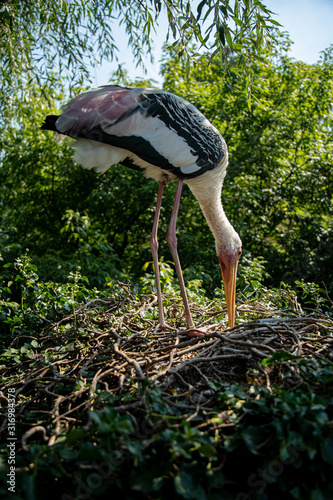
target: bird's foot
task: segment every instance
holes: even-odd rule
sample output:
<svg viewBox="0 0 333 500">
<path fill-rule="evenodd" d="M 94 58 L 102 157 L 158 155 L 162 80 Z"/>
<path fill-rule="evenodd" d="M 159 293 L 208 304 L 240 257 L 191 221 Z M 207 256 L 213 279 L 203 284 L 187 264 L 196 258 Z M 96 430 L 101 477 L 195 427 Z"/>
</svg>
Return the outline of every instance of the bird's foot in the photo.
<svg viewBox="0 0 333 500">
<path fill-rule="evenodd" d="M 203 332 L 199 330 L 194 328 L 195 329 L 190 329 L 185 331 L 185 332 L 190 338 L 201 337 L 205 336 L 205 333 L 207 332 Z"/>
<path fill-rule="evenodd" d="M 207 333 L 208 328 L 207 327 L 203 327 L 199 329 L 194 327 L 190 328 L 187 329 L 187 330 L 179 332 L 179 333 L 183 333 L 190 337 L 190 338 L 201 337 L 205 336 Z"/>
<path fill-rule="evenodd" d="M 209 327 L 203 327 L 200 329 L 194 327 L 188 328 L 185 330 L 180 330 L 180 331 L 164 322 L 159 322 L 155 328 L 153 333 L 156 333 L 160 331 L 166 331 L 173 332 L 178 334 L 182 334 L 186 335 L 191 338 L 202 337 L 206 335 L 208 328 Z"/>
<path fill-rule="evenodd" d="M 159 322 L 155 328 L 154 331 L 154 333 L 156 333 L 160 331 L 176 331 L 176 329 L 172 327 L 170 327 L 167 323 L 163 322 Z"/>
</svg>

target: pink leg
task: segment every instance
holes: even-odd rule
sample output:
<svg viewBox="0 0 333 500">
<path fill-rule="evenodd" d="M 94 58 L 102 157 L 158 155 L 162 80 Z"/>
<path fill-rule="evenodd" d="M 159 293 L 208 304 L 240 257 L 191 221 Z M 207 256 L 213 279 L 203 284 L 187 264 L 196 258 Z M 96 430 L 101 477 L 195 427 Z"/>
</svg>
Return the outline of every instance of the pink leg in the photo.
<svg viewBox="0 0 333 500">
<path fill-rule="evenodd" d="M 152 254 L 154 266 L 156 282 L 157 294 L 158 298 L 159 318 L 159 324 L 162 328 L 166 326 L 164 317 L 162 297 L 161 288 L 159 268 L 158 253 L 158 243 L 157 234 L 161 205 L 164 186 L 164 182 L 159 182 L 159 185 L 157 201 L 153 227 L 150 239 L 150 246 Z"/>
<path fill-rule="evenodd" d="M 184 304 L 187 324 L 187 328 L 190 330 L 194 329 L 194 325 L 190 310 L 187 296 L 182 272 L 178 253 L 177 248 L 176 227 L 176 223 L 182 188 L 183 180 L 178 180 L 177 188 L 169 227 L 167 235 L 167 241 L 169 245 L 174 261 L 178 279 Z"/>
</svg>

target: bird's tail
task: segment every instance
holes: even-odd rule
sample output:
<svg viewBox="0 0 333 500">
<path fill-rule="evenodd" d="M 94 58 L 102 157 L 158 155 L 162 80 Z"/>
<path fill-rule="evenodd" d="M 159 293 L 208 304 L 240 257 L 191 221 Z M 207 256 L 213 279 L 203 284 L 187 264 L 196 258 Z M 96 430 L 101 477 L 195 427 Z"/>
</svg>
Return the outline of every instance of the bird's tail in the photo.
<svg viewBox="0 0 333 500">
<path fill-rule="evenodd" d="M 56 126 L 56 122 L 59 117 L 60 116 L 54 115 L 50 115 L 46 116 L 45 120 L 41 126 L 40 129 L 53 131 L 57 142 L 61 143 L 65 138 L 66 136 L 63 134 L 58 132 L 58 130 Z"/>
<path fill-rule="evenodd" d="M 59 117 L 60 116 L 52 115 L 48 115 L 48 117 L 47 115 L 43 124 L 42 124 L 40 128 L 44 130 L 48 130 L 56 132 L 58 132 L 57 128 L 56 127 L 56 122 Z"/>
</svg>

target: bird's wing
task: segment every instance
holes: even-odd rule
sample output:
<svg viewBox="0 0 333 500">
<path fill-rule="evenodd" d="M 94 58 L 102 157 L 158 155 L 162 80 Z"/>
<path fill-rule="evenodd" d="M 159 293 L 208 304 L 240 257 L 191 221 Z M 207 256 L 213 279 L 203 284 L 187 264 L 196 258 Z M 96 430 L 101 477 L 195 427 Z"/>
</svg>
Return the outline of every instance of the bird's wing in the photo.
<svg viewBox="0 0 333 500">
<path fill-rule="evenodd" d="M 89 139 L 127 150 L 150 164 L 171 171 L 179 177 L 186 178 L 194 177 L 214 168 L 221 162 L 227 150 L 224 140 L 217 130 L 196 108 L 186 101 L 170 93 L 160 90 L 140 88 L 124 88 L 117 86 L 104 86 L 84 93 L 76 97 L 65 106 L 60 117 L 56 120 L 56 126 L 59 132 L 75 138 L 80 137 Z"/>
<path fill-rule="evenodd" d="M 60 116 L 57 121 L 56 125 L 59 132 L 72 137 L 82 137 L 88 131 L 97 127 L 104 129 L 126 118 L 136 111 L 138 107 L 137 97 L 142 91 L 142 89 L 129 89 L 118 86 L 104 86 L 83 93 L 77 96 L 66 104 L 63 108 Z"/>
</svg>

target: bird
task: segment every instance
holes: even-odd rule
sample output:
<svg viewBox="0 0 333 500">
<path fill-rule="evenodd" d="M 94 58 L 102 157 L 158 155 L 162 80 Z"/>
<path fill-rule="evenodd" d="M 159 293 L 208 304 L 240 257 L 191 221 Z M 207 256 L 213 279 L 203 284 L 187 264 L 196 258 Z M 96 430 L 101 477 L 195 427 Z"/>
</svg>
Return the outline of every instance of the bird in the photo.
<svg viewBox="0 0 333 500">
<path fill-rule="evenodd" d="M 183 184 L 187 184 L 198 202 L 215 239 L 215 246 L 221 269 L 226 299 L 229 329 L 235 326 L 235 303 L 237 268 L 242 250 L 242 243 L 240 237 L 227 218 L 221 202 L 221 194 L 228 163 L 228 148 L 222 135 L 196 107 L 184 99 L 168 91 L 153 88 L 125 87 L 117 85 L 105 85 L 79 94 L 62 107 L 60 115 L 47 115 L 40 129 L 52 131 L 61 138 L 66 135 L 73 139 L 74 160 L 83 167 L 103 173 L 114 165 L 119 164 L 138 170 L 158 182 L 157 200 L 152 232 L 149 241 L 154 265 L 158 306 L 158 326 L 165 331 L 168 327 L 164 315 L 159 266 L 157 234 L 164 186 L 172 182 L 177 182 L 176 192 L 167 235 L 167 240 L 174 262 L 184 306 L 187 327 L 186 332 L 189 337 L 203 336 L 205 332 L 195 328 L 186 291 L 177 247 L 176 222 Z"/>
</svg>

